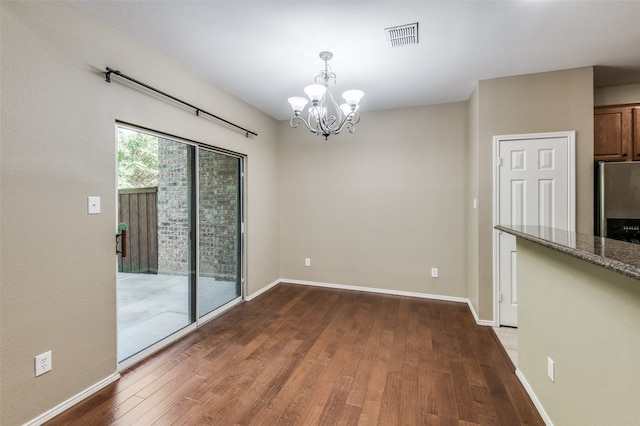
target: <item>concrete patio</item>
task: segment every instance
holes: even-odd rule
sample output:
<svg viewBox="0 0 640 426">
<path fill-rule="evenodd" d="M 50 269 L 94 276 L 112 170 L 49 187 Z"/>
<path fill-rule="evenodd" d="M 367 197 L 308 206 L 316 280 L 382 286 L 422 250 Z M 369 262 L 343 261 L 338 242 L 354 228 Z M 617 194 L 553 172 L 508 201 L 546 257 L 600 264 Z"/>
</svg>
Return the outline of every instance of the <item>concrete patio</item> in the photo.
<svg viewBox="0 0 640 426">
<path fill-rule="evenodd" d="M 117 301 L 118 313 L 118 362 L 124 360 L 190 324 L 188 294 L 188 277 L 179 275 L 165 275 L 125 273 L 118 273 Z M 199 318 L 239 296 L 236 292 L 236 282 L 220 281 L 207 277 L 200 277 L 199 282 L 200 287 L 199 310 Z"/>
</svg>

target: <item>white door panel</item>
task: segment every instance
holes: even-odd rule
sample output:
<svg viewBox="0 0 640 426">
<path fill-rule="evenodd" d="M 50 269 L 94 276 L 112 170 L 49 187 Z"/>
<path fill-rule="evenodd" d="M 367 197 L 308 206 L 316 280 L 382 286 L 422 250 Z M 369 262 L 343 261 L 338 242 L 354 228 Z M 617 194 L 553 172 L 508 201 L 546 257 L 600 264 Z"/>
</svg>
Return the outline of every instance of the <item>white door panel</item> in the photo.
<svg viewBox="0 0 640 426">
<path fill-rule="evenodd" d="M 517 254 L 516 249 L 516 240 L 513 235 L 505 233 L 500 233 L 498 237 L 503 259 L 499 264 L 500 265 L 499 276 L 509 277 L 504 284 L 509 286 L 508 290 L 502 292 L 502 296 L 499 302 L 500 304 L 512 309 L 517 309 L 517 302 L 516 271 L 517 266 L 516 261 Z M 509 325 L 516 326 L 515 322 L 513 325 L 507 316 L 506 320 L 510 323 L 502 325 Z M 500 317 L 504 320 L 505 318 Z"/>
<path fill-rule="evenodd" d="M 574 168 L 573 132 L 562 133 L 495 137 L 494 141 L 497 157 L 496 184 L 496 224 L 505 225 L 536 225 L 569 230 L 573 230 L 574 222 L 573 178 Z M 496 250 L 499 321 L 501 325 L 517 326 L 517 308 L 516 255 L 515 237 L 509 234 L 499 233 L 496 239 Z"/>
</svg>

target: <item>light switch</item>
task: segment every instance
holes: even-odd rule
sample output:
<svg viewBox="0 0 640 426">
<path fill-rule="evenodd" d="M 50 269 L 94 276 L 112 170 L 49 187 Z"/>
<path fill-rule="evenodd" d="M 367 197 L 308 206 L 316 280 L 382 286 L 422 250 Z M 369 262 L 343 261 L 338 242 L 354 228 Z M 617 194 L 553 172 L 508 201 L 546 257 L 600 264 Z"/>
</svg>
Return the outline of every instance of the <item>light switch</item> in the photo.
<svg viewBox="0 0 640 426">
<path fill-rule="evenodd" d="M 100 197 L 98 196 L 89 196 L 88 199 L 88 214 L 99 214 L 100 212 Z"/>
</svg>

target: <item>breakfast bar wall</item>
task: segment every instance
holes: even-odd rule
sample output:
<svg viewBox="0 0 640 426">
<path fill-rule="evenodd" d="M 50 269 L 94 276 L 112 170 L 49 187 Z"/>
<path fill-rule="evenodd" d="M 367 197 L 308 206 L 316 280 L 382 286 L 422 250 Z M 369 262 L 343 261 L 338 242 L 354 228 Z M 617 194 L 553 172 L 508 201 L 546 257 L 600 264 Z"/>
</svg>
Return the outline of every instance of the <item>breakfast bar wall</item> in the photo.
<svg viewBox="0 0 640 426">
<path fill-rule="evenodd" d="M 640 290 L 640 281 L 522 238 L 517 238 L 518 257 L 519 315 L 519 368 L 517 372 L 550 425 L 572 424 L 591 425 L 614 424 L 623 425 L 640 424 L 640 412 L 637 406 L 637 398 L 640 393 Z"/>
</svg>

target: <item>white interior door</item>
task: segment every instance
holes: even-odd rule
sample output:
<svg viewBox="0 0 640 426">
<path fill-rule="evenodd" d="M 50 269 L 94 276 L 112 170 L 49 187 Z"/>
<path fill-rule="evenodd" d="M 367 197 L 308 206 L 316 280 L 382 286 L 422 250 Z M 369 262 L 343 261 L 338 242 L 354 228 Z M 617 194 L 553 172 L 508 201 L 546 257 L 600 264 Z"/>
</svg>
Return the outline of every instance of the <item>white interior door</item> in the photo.
<svg viewBox="0 0 640 426">
<path fill-rule="evenodd" d="M 494 145 L 496 152 L 496 190 L 495 223 L 502 225 L 535 225 L 575 231 L 575 182 L 574 132 L 545 134 L 501 136 L 494 137 Z M 494 258 L 497 286 L 497 297 L 499 325 L 517 326 L 518 291 L 516 277 L 517 257 L 515 237 L 509 234 L 496 231 L 495 240 L 497 249 Z"/>
</svg>

